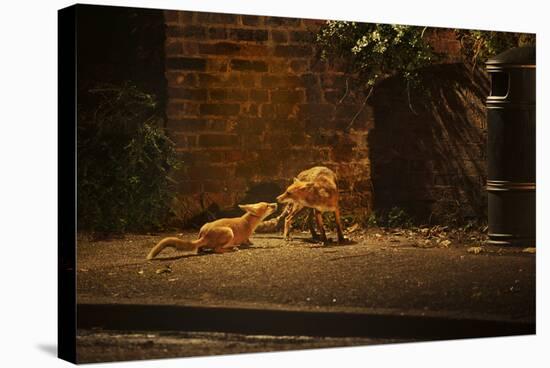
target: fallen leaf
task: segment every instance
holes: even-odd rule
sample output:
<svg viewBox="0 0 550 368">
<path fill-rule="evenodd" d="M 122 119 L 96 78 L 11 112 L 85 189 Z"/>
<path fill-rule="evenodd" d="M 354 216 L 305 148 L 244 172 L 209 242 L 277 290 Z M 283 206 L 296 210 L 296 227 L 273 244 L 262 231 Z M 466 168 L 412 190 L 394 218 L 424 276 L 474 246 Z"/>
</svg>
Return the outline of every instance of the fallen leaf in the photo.
<svg viewBox="0 0 550 368">
<path fill-rule="evenodd" d="M 173 282 L 178 280 L 178 278 L 169 278 L 168 280 L 169 282 Z"/>
<path fill-rule="evenodd" d="M 141 275 L 145 273 L 144 272 L 143 270 L 139 270 L 137 273 Z"/>
<path fill-rule="evenodd" d="M 350 227 L 348 228 L 346 232 L 348 233 L 352 233 L 358 230 L 359 228 L 359 224 L 356 223 L 354 224 Z"/>
<path fill-rule="evenodd" d="M 483 248 L 481 247 L 469 247 L 467 250 L 468 253 L 478 254 L 482 252 L 483 250 Z"/>
<path fill-rule="evenodd" d="M 536 248 L 534 247 L 528 247 L 522 250 L 523 253 L 528 253 L 535 254 L 536 252 Z"/>
<path fill-rule="evenodd" d="M 171 267 L 169 266 L 165 266 L 165 267 L 158 269 L 155 271 L 156 274 L 171 273 L 172 271 Z"/>
<path fill-rule="evenodd" d="M 440 244 L 445 247 L 448 247 L 451 243 L 451 241 L 449 240 L 442 240 Z"/>
</svg>

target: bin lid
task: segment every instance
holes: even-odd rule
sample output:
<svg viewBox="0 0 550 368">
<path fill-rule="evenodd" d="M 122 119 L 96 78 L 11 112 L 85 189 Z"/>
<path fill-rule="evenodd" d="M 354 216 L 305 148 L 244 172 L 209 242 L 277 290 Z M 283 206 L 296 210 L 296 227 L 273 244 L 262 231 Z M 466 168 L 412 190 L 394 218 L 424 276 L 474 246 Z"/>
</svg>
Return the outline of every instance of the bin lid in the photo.
<svg viewBox="0 0 550 368">
<path fill-rule="evenodd" d="M 488 60 L 486 63 L 488 67 L 497 65 L 501 66 L 505 64 L 506 65 L 536 65 L 536 46 L 526 46 L 524 47 L 518 47 L 510 49 L 499 54 Z"/>
</svg>

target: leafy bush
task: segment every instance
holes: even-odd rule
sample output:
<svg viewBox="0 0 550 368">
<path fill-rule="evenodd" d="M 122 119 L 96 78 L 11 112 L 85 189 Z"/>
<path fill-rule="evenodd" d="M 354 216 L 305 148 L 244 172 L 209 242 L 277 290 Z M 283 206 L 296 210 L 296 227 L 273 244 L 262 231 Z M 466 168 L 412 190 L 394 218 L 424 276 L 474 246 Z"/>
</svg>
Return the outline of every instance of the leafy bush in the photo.
<svg viewBox="0 0 550 368">
<path fill-rule="evenodd" d="M 381 213 L 376 213 L 372 212 L 369 216 L 364 222 L 364 226 L 369 227 L 378 227 L 401 228 L 409 228 L 413 227 L 414 223 L 413 219 L 404 209 L 397 207 L 392 207 L 389 211 L 385 211 Z"/>
<path fill-rule="evenodd" d="M 401 76 L 405 83 L 403 90 L 406 94 L 411 111 L 415 112 L 411 102 L 411 89 L 421 93 L 422 82 L 420 78 L 419 69 L 437 62 L 441 56 L 434 52 L 425 35 L 429 28 L 416 26 L 350 22 L 344 21 L 327 21 L 318 32 L 316 40 L 320 51 L 321 58 L 325 60 L 341 60 L 356 80 L 355 87 L 366 92 L 366 96 L 361 108 L 349 123 L 349 128 L 367 103 L 378 81 L 389 76 Z M 472 63 L 475 68 L 477 60 L 484 60 L 511 47 L 535 44 L 535 34 L 527 34 L 468 30 L 455 30 L 456 38 L 461 41 L 461 51 L 467 63 Z"/>
<path fill-rule="evenodd" d="M 456 34 L 461 43 L 462 52 L 468 62 L 473 65 L 479 62 L 484 62 L 489 58 L 511 48 L 521 46 L 535 45 L 536 41 L 536 35 L 532 34 L 504 32 L 469 30 L 456 30 Z"/>
<path fill-rule="evenodd" d="M 393 74 L 400 74 L 410 80 L 416 77 L 416 69 L 430 64 L 437 57 L 430 46 L 423 38 L 425 27 L 368 23 L 361 23 L 341 21 L 327 21 L 317 34 L 317 42 L 321 50 L 322 59 L 339 58 L 346 60 L 352 72 L 356 72 L 367 86 L 373 87 L 378 79 Z"/>
<path fill-rule="evenodd" d="M 143 92 L 130 84 L 118 85 L 103 85 L 79 94 L 77 142 L 77 173 L 78 229 L 91 231 L 95 233 L 113 233 L 129 231 L 141 231 L 161 228 L 169 213 L 170 187 L 171 182 L 170 171 L 178 167 L 174 144 L 167 136 L 162 126 L 163 121 L 158 111 L 154 96 Z"/>
</svg>

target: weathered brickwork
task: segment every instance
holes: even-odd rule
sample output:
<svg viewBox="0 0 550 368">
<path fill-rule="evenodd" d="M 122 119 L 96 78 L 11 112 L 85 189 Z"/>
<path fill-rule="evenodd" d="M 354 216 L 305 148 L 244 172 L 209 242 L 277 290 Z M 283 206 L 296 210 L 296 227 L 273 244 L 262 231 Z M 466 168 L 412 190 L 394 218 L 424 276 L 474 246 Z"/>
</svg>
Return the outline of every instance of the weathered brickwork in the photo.
<svg viewBox="0 0 550 368">
<path fill-rule="evenodd" d="M 229 208 L 250 199 L 273 200 L 276 192 L 283 190 L 301 170 L 317 165 L 333 168 L 338 175 L 344 213 L 367 215 L 377 206 L 377 191 L 381 194 L 380 206 L 401 206 L 414 207 L 414 197 L 429 207 L 429 202 L 416 186 L 411 186 L 411 193 L 403 200 L 402 189 L 397 190 L 395 200 L 386 192 L 398 183 L 383 184 L 387 179 L 386 160 L 390 157 L 430 169 L 430 159 L 421 152 L 400 150 L 416 138 L 401 133 L 395 121 L 407 126 L 414 120 L 424 121 L 404 104 L 402 91 L 390 100 L 381 100 L 386 90 L 377 91 L 362 110 L 364 95 L 352 87 L 350 79 L 338 65 L 329 65 L 319 60 L 314 44 L 315 33 L 324 21 L 287 18 L 177 11 L 165 11 L 166 31 L 166 77 L 168 86 L 167 123 L 184 163 L 184 168 L 178 177 L 180 217 L 184 220 L 210 207 Z M 458 113 L 474 131 L 483 117 L 476 112 L 479 106 L 466 103 Z M 432 36 L 442 51 L 446 51 L 455 47 L 450 38 Z M 371 150 L 374 145 L 378 156 L 385 146 L 389 151 L 409 156 L 396 158 L 394 154 L 373 157 Z M 387 140 L 395 138 L 395 142 L 373 142 L 373 132 L 379 129 Z M 433 186 L 448 175 L 433 169 Z M 476 141 L 456 142 L 464 149 L 481 142 Z M 374 167 L 378 167 L 383 179 L 374 181 Z M 483 167 L 482 156 L 469 159 Z M 436 116 L 420 115 L 432 121 Z M 390 103 L 398 99 L 393 109 Z M 355 116 L 353 126 L 347 128 Z"/>
</svg>

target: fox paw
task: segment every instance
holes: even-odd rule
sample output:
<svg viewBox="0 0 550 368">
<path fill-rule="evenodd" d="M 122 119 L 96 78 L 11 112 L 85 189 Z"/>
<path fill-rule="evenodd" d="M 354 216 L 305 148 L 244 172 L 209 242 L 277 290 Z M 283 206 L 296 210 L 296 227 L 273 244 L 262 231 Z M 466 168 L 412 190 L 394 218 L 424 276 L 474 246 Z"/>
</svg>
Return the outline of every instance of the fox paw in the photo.
<svg viewBox="0 0 550 368">
<path fill-rule="evenodd" d="M 338 238 L 338 244 L 345 244 L 351 241 L 350 240 L 350 239 L 346 237 L 341 237 L 343 238 Z"/>
</svg>

